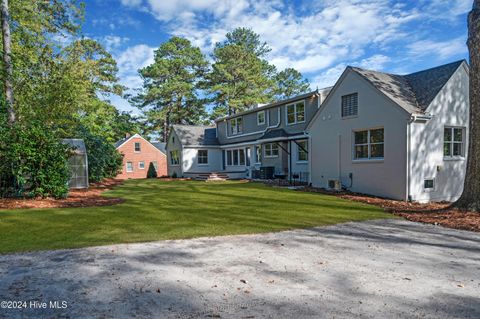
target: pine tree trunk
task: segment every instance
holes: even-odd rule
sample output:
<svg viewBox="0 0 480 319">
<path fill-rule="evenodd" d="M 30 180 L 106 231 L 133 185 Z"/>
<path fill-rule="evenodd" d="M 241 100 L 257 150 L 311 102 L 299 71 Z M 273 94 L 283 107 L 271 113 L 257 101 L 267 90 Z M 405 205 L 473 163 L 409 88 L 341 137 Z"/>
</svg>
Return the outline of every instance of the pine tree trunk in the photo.
<svg viewBox="0 0 480 319">
<path fill-rule="evenodd" d="M 14 101 L 12 81 L 13 75 L 13 68 L 11 60 L 11 39 L 10 32 L 9 19 L 8 0 L 2 0 L 0 9 L 1 11 L 2 33 L 3 39 L 3 54 L 4 70 L 5 74 L 4 83 L 5 94 L 7 106 L 8 120 L 11 125 L 15 122 Z"/>
<path fill-rule="evenodd" d="M 454 205 L 462 209 L 476 211 L 480 211 L 480 0 L 474 0 L 473 8 L 468 17 L 468 29 L 469 35 L 468 40 L 468 44 L 470 56 L 470 84 L 469 88 L 470 94 L 470 130 L 468 156 L 468 160 L 465 180 L 463 193 L 461 197 Z"/>
</svg>

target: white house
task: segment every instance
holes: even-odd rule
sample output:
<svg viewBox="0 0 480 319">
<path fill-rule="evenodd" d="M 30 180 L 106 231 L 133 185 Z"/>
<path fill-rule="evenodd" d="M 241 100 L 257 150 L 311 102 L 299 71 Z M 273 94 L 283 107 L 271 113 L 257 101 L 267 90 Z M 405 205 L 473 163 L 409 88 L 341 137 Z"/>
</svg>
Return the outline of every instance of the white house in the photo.
<svg viewBox="0 0 480 319">
<path fill-rule="evenodd" d="M 327 188 L 343 187 L 352 191 L 401 200 L 425 201 L 452 201 L 458 198 L 462 193 L 466 164 L 469 118 L 469 69 L 465 60 L 406 75 L 395 75 L 349 67 L 343 73 L 307 127 L 309 142 L 310 181 L 313 186 Z"/>
</svg>

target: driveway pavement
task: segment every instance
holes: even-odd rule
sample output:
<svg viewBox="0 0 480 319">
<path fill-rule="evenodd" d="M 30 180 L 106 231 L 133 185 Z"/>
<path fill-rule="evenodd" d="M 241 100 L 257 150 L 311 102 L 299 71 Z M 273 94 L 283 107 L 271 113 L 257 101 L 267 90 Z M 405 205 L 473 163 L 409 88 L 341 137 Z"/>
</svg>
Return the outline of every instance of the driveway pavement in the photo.
<svg viewBox="0 0 480 319">
<path fill-rule="evenodd" d="M 71 250 L 51 251 L 0 256 L 0 300 L 16 302 L 24 300 L 26 309 L 0 309 L 0 317 L 132 318 L 337 318 L 480 318 L 480 234 L 397 220 L 379 220 L 260 235 L 233 236 L 110 246 Z"/>
</svg>

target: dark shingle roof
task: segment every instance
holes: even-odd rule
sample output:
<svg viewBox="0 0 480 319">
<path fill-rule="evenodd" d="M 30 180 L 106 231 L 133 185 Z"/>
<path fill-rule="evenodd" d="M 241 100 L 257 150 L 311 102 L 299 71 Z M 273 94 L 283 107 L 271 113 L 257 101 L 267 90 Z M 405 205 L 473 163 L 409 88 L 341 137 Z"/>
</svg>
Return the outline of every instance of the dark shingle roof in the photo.
<svg viewBox="0 0 480 319">
<path fill-rule="evenodd" d="M 203 126 L 185 125 L 173 125 L 173 128 L 175 131 L 183 146 L 184 145 L 205 145 L 203 146 L 212 145 L 220 145 L 216 136 L 216 128 L 212 127 Z"/>
<path fill-rule="evenodd" d="M 156 141 L 152 141 L 151 144 L 163 153 L 166 154 L 166 143 Z"/>
<path fill-rule="evenodd" d="M 283 129 L 271 129 L 264 133 L 259 139 L 262 140 L 266 139 L 279 138 L 291 136 Z"/>
<path fill-rule="evenodd" d="M 130 138 L 130 137 L 126 138 L 125 138 L 118 141 L 114 144 L 115 148 L 118 148 L 120 146 Z"/>
<path fill-rule="evenodd" d="M 418 72 L 406 75 L 398 75 L 368 70 L 355 67 L 349 67 L 354 71 L 370 82 L 379 90 L 388 97 L 407 111 L 411 113 L 418 113 L 424 112 L 442 88 L 458 68 L 465 60 L 459 61 Z"/>
</svg>

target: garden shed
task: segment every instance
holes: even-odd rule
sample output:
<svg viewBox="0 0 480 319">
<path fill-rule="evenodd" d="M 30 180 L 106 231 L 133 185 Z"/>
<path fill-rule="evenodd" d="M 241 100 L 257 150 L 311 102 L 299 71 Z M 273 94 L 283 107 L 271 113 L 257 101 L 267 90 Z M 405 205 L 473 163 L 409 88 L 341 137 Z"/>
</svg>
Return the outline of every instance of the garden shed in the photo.
<svg viewBox="0 0 480 319">
<path fill-rule="evenodd" d="M 71 175 L 69 182 L 69 187 L 78 189 L 81 188 L 88 188 L 89 184 L 88 181 L 88 163 L 87 152 L 84 141 L 81 139 L 63 139 L 62 142 L 74 148 L 73 155 L 69 159 L 69 164 Z"/>
</svg>

